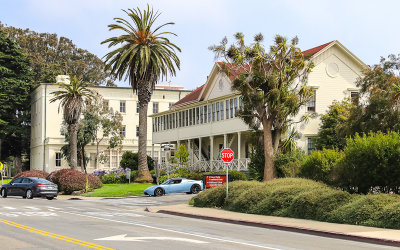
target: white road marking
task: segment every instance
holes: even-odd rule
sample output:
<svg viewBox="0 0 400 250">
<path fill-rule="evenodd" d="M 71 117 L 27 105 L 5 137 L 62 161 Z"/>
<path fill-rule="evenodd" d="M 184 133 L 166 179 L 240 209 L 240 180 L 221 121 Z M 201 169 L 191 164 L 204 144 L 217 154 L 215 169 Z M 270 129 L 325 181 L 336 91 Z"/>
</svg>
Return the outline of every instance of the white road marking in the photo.
<svg viewBox="0 0 400 250">
<path fill-rule="evenodd" d="M 63 210 L 60 208 L 50 206 L 46 206 L 50 209 L 57 210 Z"/>
<path fill-rule="evenodd" d="M 37 216 L 44 217 L 55 216 L 59 216 L 55 213 L 49 212 L 0 212 L 0 216 L 1 215 L 9 217 L 27 216 Z"/>
<path fill-rule="evenodd" d="M 126 237 L 127 234 L 121 234 L 123 235 L 118 235 L 102 238 L 96 239 L 94 240 L 113 241 L 136 241 L 155 240 L 163 240 L 180 241 L 184 242 L 193 243 L 199 244 L 208 243 L 208 242 L 196 240 L 189 239 L 185 238 L 171 237 Z"/>
<path fill-rule="evenodd" d="M 153 229 L 165 231 L 175 233 L 186 235 L 208 239 L 218 241 L 226 242 L 254 247 L 273 250 L 282 250 L 279 248 L 271 247 L 260 245 L 243 242 L 212 237 L 198 234 L 190 233 L 168 229 L 152 226 L 147 225 L 139 223 L 124 221 L 120 221 L 112 219 L 105 218 L 92 216 L 88 215 L 79 214 L 70 212 L 60 211 L 62 213 L 79 216 L 98 219 L 108 221 L 126 224 L 138 226 Z"/>
<path fill-rule="evenodd" d="M 4 209 L 15 210 L 16 210 L 16 208 L 7 206 L 3 206 Z"/>
<path fill-rule="evenodd" d="M 132 213 L 128 213 L 114 212 L 88 212 L 85 214 L 94 215 L 110 217 L 118 216 L 131 217 L 143 217 L 143 215 L 136 214 Z"/>
<path fill-rule="evenodd" d="M 38 210 L 42 210 L 39 208 L 29 206 L 25 206 L 24 208 L 38 211 Z"/>
</svg>

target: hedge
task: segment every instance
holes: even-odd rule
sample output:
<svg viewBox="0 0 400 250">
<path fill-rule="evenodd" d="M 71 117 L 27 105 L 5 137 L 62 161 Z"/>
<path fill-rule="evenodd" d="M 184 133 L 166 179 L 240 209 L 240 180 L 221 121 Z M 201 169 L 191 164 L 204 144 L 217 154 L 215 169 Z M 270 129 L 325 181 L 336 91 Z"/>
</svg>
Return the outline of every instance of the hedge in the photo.
<svg viewBox="0 0 400 250">
<path fill-rule="evenodd" d="M 12 178 L 14 179 L 22 177 L 36 177 L 45 179 L 47 178 L 49 174 L 46 172 L 38 170 L 29 170 L 31 171 L 26 171 L 19 173 Z"/>
<path fill-rule="evenodd" d="M 192 199 L 191 202 L 195 207 L 218 207 L 228 210 L 237 212 L 307 219 L 329 222 L 370 226 L 400 229 L 400 196 L 396 194 L 369 194 L 365 195 L 353 194 L 344 191 L 329 187 L 328 185 L 310 180 L 298 178 L 281 178 L 269 182 L 237 181 L 229 184 L 229 196 L 225 197 L 226 187 L 225 185 L 203 191 Z"/>
<path fill-rule="evenodd" d="M 59 186 L 59 191 L 63 191 L 66 194 L 70 194 L 74 191 L 84 190 L 86 186 L 86 178 L 85 174 L 79 171 L 71 169 L 63 169 L 52 172 L 47 179 L 52 182 Z M 103 184 L 98 177 L 91 174 L 88 175 L 89 187 L 91 189 L 95 189 L 99 188 L 103 186 Z"/>
</svg>

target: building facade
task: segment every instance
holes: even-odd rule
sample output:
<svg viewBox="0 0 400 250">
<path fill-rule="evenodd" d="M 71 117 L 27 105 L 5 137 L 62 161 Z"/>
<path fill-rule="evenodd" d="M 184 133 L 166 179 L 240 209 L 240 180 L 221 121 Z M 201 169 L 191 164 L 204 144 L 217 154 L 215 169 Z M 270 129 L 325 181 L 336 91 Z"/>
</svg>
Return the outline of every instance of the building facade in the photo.
<svg viewBox="0 0 400 250">
<path fill-rule="evenodd" d="M 39 85 L 32 93 L 31 118 L 31 155 L 30 168 L 50 172 L 63 168 L 69 168 L 68 163 L 62 156 L 60 149 L 65 143 L 64 137 L 61 133 L 61 128 L 63 117 L 62 108 L 59 109 L 59 102 L 50 103 L 50 100 L 53 96 L 52 92 L 57 91 L 59 87 L 55 84 L 44 84 Z M 87 167 L 89 172 L 99 170 L 117 168 L 121 159 L 123 152 L 127 151 L 138 152 L 138 136 L 139 116 L 137 104 L 137 98 L 130 87 L 106 87 L 100 86 L 90 88 L 98 93 L 108 102 L 108 106 L 115 111 L 119 111 L 123 117 L 122 125 L 123 123 L 125 137 L 121 147 L 116 149 L 107 150 L 107 139 L 100 144 L 100 150 L 103 160 L 98 163 L 97 169 L 95 168 L 94 159 L 96 151 L 96 145 L 89 145 L 85 148 L 87 155 L 91 157 Z M 180 86 L 168 86 L 156 85 L 151 101 L 149 104 L 148 114 L 153 114 L 168 110 L 170 106 L 186 96 L 191 92 Z M 152 120 L 148 117 L 148 132 L 147 151 L 148 155 L 155 155 L 157 158 L 160 147 L 152 144 Z"/>
<path fill-rule="evenodd" d="M 176 145 L 185 144 L 189 152 L 192 166 L 201 171 L 209 171 L 222 169 L 222 163 L 219 154 L 222 148 L 231 148 L 235 153 L 235 158 L 233 162 L 233 169 L 246 170 L 249 162 L 249 153 L 252 146 L 249 139 L 250 129 L 236 114 L 241 105 L 241 99 L 240 94 L 231 90 L 231 79 L 221 69 L 221 63 L 216 63 L 212 69 L 206 83 L 198 88 L 181 100 L 176 103 L 168 110 L 151 116 L 153 120 L 153 142 L 158 144 L 171 143 Z M 315 92 L 314 98 L 305 106 L 293 120 L 299 120 L 305 113 L 314 113 L 318 115 L 325 113 L 334 100 L 342 100 L 347 97 L 353 97 L 359 95 L 355 82 L 362 74 L 362 69 L 368 67 L 338 41 L 333 41 L 302 52 L 314 63 L 314 67 L 308 78 L 308 86 L 312 87 Z M 318 117 L 306 123 L 297 124 L 295 128 L 301 134 L 301 138 L 297 140 L 297 145 L 307 153 L 314 148 L 312 138 L 317 135 L 320 121 Z"/>
</svg>

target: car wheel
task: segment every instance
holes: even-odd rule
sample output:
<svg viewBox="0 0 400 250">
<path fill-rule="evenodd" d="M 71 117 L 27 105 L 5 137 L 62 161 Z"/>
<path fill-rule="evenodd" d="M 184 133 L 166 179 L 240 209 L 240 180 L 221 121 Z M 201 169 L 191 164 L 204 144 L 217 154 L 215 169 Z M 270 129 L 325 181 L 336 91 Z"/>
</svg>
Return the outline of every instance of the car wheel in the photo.
<svg viewBox="0 0 400 250">
<path fill-rule="evenodd" d="M 164 195 L 164 190 L 161 188 L 156 188 L 154 191 L 154 196 L 160 196 Z"/>
<path fill-rule="evenodd" d="M 33 199 L 33 194 L 32 190 L 28 189 L 26 192 L 25 197 L 28 199 Z"/>
<path fill-rule="evenodd" d="M 53 200 L 55 198 L 53 197 L 46 197 L 47 200 Z"/>
<path fill-rule="evenodd" d="M 7 196 L 7 191 L 4 187 L 2 190 L 1 188 L 1 196 L 4 198 L 8 197 Z"/>
<path fill-rule="evenodd" d="M 199 185 L 195 184 L 196 185 L 192 185 L 191 189 L 191 193 L 194 194 L 196 194 L 200 192 L 201 191 L 201 187 Z"/>
</svg>

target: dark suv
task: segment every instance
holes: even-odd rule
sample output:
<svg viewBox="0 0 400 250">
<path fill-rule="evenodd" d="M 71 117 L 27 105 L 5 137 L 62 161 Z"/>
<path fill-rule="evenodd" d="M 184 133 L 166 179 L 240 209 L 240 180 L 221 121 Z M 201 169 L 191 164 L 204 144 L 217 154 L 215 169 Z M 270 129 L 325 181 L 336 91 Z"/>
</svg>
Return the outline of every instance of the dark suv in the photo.
<svg viewBox="0 0 400 250">
<path fill-rule="evenodd" d="M 31 177 L 22 177 L 11 181 L 10 183 L 1 186 L 1 195 L 4 199 L 8 196 L 21 196 L 24 198 L 31 199 L 34 197 L 45 197 L 49 200 L 51 200 L 55 197 L 57 197 L 58 191 L 58 186 L 50 181 L 41 178 Z"/>
</svg>

